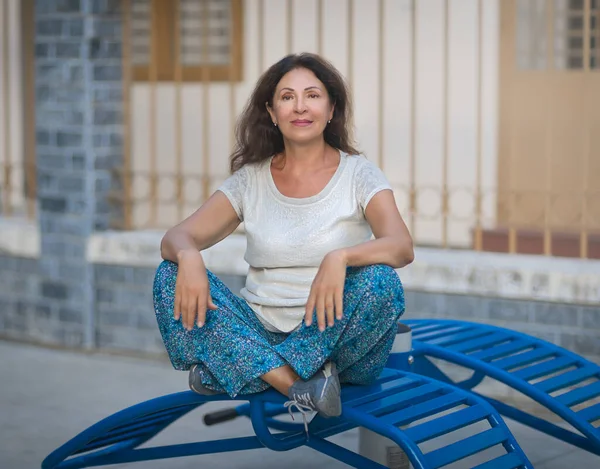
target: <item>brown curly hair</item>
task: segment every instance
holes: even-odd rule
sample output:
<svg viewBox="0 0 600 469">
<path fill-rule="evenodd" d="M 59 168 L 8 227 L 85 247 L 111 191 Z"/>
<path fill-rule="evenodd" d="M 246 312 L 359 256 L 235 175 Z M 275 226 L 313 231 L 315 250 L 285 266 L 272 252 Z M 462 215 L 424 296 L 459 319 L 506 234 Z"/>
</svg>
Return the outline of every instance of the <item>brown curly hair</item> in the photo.
<svg viewBox="0 0 600 469">
<path fill-rule="evenodd" d="M 247 164 L 259 162 L 284 151 L 284 140 L 279 128 L 274 126 L 266 108 L 266 103 L 272 106 L 273 97 L 278 83 L 284 75 L 294 69 L 303 68 L 310 70 L 324 85 L 331 101 L 335 105 L 333 117 L 324 130 L 324 139 L 327 144 L 334 148 L 350 154 L 360 153 L 354 146 L 352 135 L 353 123 L 353 114 L 350 94 L 344 79 L 332 64 L 318 55 L 309 53 L 288 55 L 273 65 L 262 74 L 244 110 L 238 119 L 235 131 L 236 143 L 230 158 L 230 168 L 232 173 Z"/>
</svg>

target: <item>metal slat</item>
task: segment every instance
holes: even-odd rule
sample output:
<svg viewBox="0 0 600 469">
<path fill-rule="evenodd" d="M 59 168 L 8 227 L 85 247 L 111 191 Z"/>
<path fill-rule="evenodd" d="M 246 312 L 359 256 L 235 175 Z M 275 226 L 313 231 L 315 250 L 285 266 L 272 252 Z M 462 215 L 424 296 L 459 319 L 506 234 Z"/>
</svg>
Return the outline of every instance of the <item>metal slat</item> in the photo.
<svg viewBox="0 0 600 469">
<path fill-rule="evenodd" d="M 467 398 L 458 394 L 450 393 L 406 408 L 380 418 L 385 423 L 397 426 L 405 425 L 411 422 L 439 413 L 457 406 L 463 404 Z"/>
<path fill-rule="evenodd" d="M 523 462 L 519 456 L 515 453 L 507 453 L 495 459 L 488 461 L 473 468 L 474 469 L 514 469 L 519 468 L 523 466 Z"/>
<path fill-rule="evenodd" d="M 573 364 L 577 361 L 570 357 L 566 357 L 561 357 L 542 363 L 525 368 L 511 373 L 512 375 L 525 380 L 529 380 L 544 376 L 560 370 L 564 369 Z"/>
<path fill-rule="evenodd" d="M 435 339 L 428 341 L 428 344 L 432 345 L 445 346 L 461 343 L 467 340 L 472 339 L 479 338 L 486 335 L 489 335 L 489 331 L 484 331 L 479 329 L 471 330 Z"/>
<path fill-rule="evenodd" d="M 554 351 L 544 348 L 539 348 L 527 352 L 504 358 L 494 362 L 493 366 L 507 370 L 526 365 L 542 359 L 547 358 L 555 354 Z"/>
<path fill-rule="evenodd" d="M 532 346 L 532 342 L 524 339 L 518 339 L 508 343 L 493 348 L 480 351 L 468 356 L 472 358 L 484 361 L 488 361 L 518 352 Z"/>
<path fill-rule="evenodd" d="M 511 337 L 502 332 L 495 332 L 491 334 L 491 335 L 474 339 L 458 344 L 454 344 L 447 347 L 447 349 L 460 353 L 469 353 L 470 351 L 477 350 L 484 348 L 489 348 L 510 338 Z"/>
<path fill-rule="evenodd" d="M 569 406 L 575 405 L 586 401 L 592 398 L 596 397 L 600 395 L 600 381 L 596 382 L 588 385 L 568 392 L 556 397 L 556 400 L 564 405 Z"/>
<path fill-rule="evenodd" d="M 446 327 L 442 329 L 437 330 L 424 333 L 416 336 L 415 338 L 420 341 L 423 341 L 429 343 L 429 340 L 435 339 L 441 337 L 456 333 L 469 331 L 471 328 L 463 326 L 454 326 L 452 327 Z"/>
<path fill-rule="evenodd" d="M 422 386 L 415 388 L 373 401 L 361 406 L 353 406 L 358 410 L 375 415 L 379 415 L 386 413 L 393 412 L 401 408 L 421 402 L 431 397 L 432 395 L 440 393 L 440 386 L 433 384 L 427 384 Z"/>
<path fill-rule="evenodd" d="M 415 337 L 419 337 L 427 333 L 434 332 L 434 331 L 439 332 L 446 331 L 450 326 L 446 324 L 439 324 L 433 323 L 433 324 L 417 329 L 412 329 L 413 335 Z M 457 327 L 459 326 L 455 326 L 453 327 Z"/>
<path fill-rule="evenodd" d="M 582 367 L 563 374 L 534 384 L 535 387 L 541 391 L 549 393 L 578 383 L 599 374 L 597 367 Z"/>
<path fill-rule="evenodd" d="M 432 468 L 436 469 L 474 454 L 501 443 L 507 439 L 507 435 L 498 426 L 478 434 L 431 452 L 425 456 Z"/>
<path fill-rule="evenodd" d="M 482 420 L 489 415 L 489 411 L 482 406 L 476 405 L 427 422 L 405 430 L 405 434 L 418 444 L 422 442 L 462 428 Z"/>
<path fill-rule="evenodd" d="M 600 403 L 596 404 L 581 410 L 577 412 L 577 416 L 583 419 L 588 422 L 592 422 L 600 418 Z"/>
<path fill-rule="evenodd" d="M 419 382 L 411 378 L 405 377 L 403 378 L 386 382 L 373 386 L 375 389 L 367 395 L 365 395 L 357 388 L 354 394 L 358 394 L 358 397 L 344 399 L 345 404 L 354 407 L 378 400 L 386 396 L 392 395 L 402 389 L 409 388 L 410 386 L 417 387 L 423 384 L 423 381 Z M 342 396 L 345 397 L 346 393 Z"/>
</svg>

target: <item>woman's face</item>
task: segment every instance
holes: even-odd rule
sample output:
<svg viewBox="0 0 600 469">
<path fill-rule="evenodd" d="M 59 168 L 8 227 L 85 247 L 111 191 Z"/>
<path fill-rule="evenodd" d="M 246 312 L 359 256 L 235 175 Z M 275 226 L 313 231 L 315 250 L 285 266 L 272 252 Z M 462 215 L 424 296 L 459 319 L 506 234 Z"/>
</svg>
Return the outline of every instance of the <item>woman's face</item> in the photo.
<svg viewBox="0 0 600 469">
<path fill-rule="evenodd" d="M 334 107 L 330 101 L 326 88 L 313 72 L 304 68 L 298 68 L 289 72 L 282 77 L 275 90 L 272 108 L 267 103 L 267 108 L 272 120 L 280 129 L 285 139 L 293 142 L 302 143 L 321 138 L 328 121 L 332 119 Z"/>
</svg>

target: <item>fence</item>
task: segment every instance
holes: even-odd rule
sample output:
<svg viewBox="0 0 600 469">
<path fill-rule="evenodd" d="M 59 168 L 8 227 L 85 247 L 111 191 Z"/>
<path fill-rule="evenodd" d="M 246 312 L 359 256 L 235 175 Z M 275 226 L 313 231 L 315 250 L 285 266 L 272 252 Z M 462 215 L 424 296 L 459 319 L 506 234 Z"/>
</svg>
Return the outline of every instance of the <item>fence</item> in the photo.
<svg viewBox="0 0 600 469">
<path fill-rule="evenodd" d="M 592 105 L 600 96 L 600 6 L 598 0 L 311 0 L 122 0 L 123 45 L 124 166 L 115 172 L 121 185 L 110 201 L 124 211 L 119 229 L 168 228 L 196 209 L 228 175 L 228 156 L 232 149 L 234 124 L 258 77 L 268 66 L 289 52 L 312 51 L 329 58 L 346 77 L 354 97 L 358 143 L 365 155 L 383 169 L 394 188 L 398 204 L 418 245 L 600 258 L 600 194 L 596 183 L 600 175 L 600 106 Z M 35 189 L 32 67 L 26 50 L 33 50 L 31 23 L 17 17 L 17 0 L 2 2 L 2 146 L 0 150 L 2 214 L 34 213 Z M 25 20 L 32 12 L 20 12 Z M 15 26 L 23 23 L 22 35 Z"/>
</svg>

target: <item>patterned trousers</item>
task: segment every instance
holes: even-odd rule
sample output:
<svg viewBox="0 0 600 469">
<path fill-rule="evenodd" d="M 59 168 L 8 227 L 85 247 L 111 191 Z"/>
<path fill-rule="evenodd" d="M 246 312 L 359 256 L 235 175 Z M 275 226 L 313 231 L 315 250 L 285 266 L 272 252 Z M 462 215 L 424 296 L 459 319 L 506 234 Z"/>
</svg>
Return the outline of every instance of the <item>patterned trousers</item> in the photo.
<svg viewBox="0 0 600 469">
<path fill-rule="evenodd" d="M 342 383 L 368 384 L 377 378 L 383 369 L 392 346 L 399 317 L 403 314 L 405 305 L 403 287 L 394 269 L 383 265 L 347 268 L 343 299 L 344 318 L 322 332 L 318 329 L 316 318 L 308 328 L 303 324 L 292 333 L 274 333 L 265 329 L 245 300 L 235 295 L 211 272 L 207 271 L 212 299 L 218 310 L 208 310 L 205 326 L 188 331 L 173 317 L 174 295 L 177 272 L 177 264 L 164 260 L 157 270 L 153 291 L 155 311 L 161 335 L 173 367 L 179 370 L 186 370 L 197 363 L 203 384 L 210 389 L 228 393 L 231 397 L 263 391 L 270 386 L 259 377 L 274 369 L 288 364 L 304 380 L 309 379 L 329 360 L 335 361 Z"/>
</svg>

